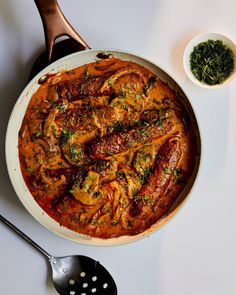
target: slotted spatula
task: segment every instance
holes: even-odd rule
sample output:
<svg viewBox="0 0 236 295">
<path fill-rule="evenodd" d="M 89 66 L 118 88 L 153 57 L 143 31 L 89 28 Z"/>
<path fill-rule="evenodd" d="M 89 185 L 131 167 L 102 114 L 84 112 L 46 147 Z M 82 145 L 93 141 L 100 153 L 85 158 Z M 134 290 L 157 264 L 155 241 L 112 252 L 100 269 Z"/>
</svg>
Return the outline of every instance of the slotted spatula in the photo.
<svg viewBox="0 0 236 295">
<path fill-rule="evenodd" d="M 117 288 L 114 280 L 108 271 L 97 261 L 89 257 L 84 256 L 80 255 L 73 256 L 57 257 L 52 256 L 43 249 L 26 235 L 1 215 L 0 216 L 0 220 L 9 227 L 22 238 L 30 244 L 42 254 L 46 257 L 50 264 L 52 269 L 52 277 L 54 285 L 58 293 L 62 295 L 117 295 Z"/>
</svg>

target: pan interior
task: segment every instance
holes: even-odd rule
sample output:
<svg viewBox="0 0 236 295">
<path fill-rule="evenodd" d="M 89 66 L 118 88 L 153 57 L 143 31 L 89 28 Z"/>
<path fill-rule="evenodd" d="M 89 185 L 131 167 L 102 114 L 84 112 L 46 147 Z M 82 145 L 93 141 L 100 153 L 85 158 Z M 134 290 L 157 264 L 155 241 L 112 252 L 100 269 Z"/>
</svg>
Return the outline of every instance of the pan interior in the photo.
<svg viewBox="0 0 236 295">
<path fill-rule="evenodd" d="M 113 50 L 88 50 L 76 53 L 68 56 L 57 61 L 46 68 L 33 79 L 24 90 L 17 101 L 11 115 L 7 129 L 6 142 L 6 157 L 8 170 L 11 181 L 16 192 L 22 203 L 32 216 L 48 229 L 64 237 L 80 243 L 96 245 L 109 245 L 122 244 L 137 240 L 148 235 L 158 229 L 168 221 L 172 217 L 173 217 L 182 206 L 194 184 L 198 172 L 200 161 L 201 147 L 200 134 L 196 118 L 192 107 L 186 95 L 181 88 L 169 74 L 153 63 L 141 57 L 125 52 Z M 193 172 L 188 182 L 168 214 L 162 218 L 149 229 L 135 236 L 123 236 L 116 238 L 106 239 L 92 238 L 88 236 L 77 233 L 61 226 L 44 212 L 33 199 L 26 185 L 22 176 L 18 155 L 18 132 L 20 127 L 27 107 L 31 97 L 39 87 L 38 81 L 44 76 L 49 73 L 51 74 L 66 70 L 69 70 L 88 63 L 93 62 L 97 59 L 97 55 L 104 52 L 120 59 L 134 62 L 143 66 L 152 72 L 169 85 L 179 95 L 191 121 L 196 142 L 197 148 L 196 156 L 194 160 L 194 166 Z"/>
</svg>

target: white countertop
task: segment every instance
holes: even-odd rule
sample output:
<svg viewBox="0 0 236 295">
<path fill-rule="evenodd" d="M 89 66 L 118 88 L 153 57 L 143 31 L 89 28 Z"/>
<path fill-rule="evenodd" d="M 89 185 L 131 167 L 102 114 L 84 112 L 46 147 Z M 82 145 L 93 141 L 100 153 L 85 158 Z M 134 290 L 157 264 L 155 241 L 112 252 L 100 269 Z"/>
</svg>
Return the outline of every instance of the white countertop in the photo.
<svg viewBox="0 0 236 295">
<path fill-rule="evenodd" d="M 34 220 L 21 204 L 12 188 L 6 169 L 4 151 L 5 133 L 10 112 L 20 92 L 24 87 L 33 61 L 44 46 L 43 28 L 34 1 L 24 0 L 0 1 L 0 149 L 0 213 L 14 223 L 49 252 L 54 255 L 81 254 L 95 258 L 108 268 L 117 283 L 119 295 L 226 295 L 236 295 L 236 195 L 235 191 L 236 141 L 236 79 L 227 87 L 214 90 L 202 89 L 194 85 L 187 79 L 182 66 L 182 56 L 184 47 L 190 38 L 203 31 L 215 31 L 224 33 L 236 41 L 236 0 L 102 0 L 98 1 L 66 0 L 59 0 L 63 12 L 92 48 L 116 48 L 131 51 L 150 59 L 158 64 L 175 78 L 188 95 L 197 116 L 202 135 L 202 164 L 196 184 L 185 206 L 176 217 L 163 228 L 149 237 L 128 245 L 109 247 L 94 247 L 77 244 L 62 238 L 50 232 Z M 40 254 L 19 238 L 4 225 L 0 224 L 0 295 L 29 294 L 39 295 L 48 294 L 57 294 L 51 282 L 47 264 Z"/>
</svg>

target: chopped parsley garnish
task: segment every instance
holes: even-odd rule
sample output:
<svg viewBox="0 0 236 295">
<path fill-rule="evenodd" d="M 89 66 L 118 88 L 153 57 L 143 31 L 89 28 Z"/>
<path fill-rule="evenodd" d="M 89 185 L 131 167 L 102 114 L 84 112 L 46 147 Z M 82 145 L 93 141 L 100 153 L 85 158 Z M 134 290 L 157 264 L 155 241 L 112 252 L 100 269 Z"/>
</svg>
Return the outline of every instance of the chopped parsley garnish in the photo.
<svg viewBox="0 0 236 295">
<path fill-rule="evenodd" d="M 90 223 L 93 225 L 99 225 L 99 220 L 94 218 L 92 219 L 91 219 Z"/>
<path fill-rule="evenodd" d="M 67 107 L 67 105 L 65 104 L 60 104 L 58 107 L 59 111 L 63 113 L 64 112 L 66 111 Z"/>
<path fill-rule="evenodd" d="M 156 77 L 155 76 L 151 76 L 148 80 L 147 85 L 146 83 L 143 87 L 143 92 L 146 97 L 147 95 L 147 93 L 150 88 L 154 85 L 156 81 Z"/>
<path fill-rule="evenodd" d="M 134 225 L 134 221 L 130 219 L 128 219 L 127 222 L 128 228 L 132 228 Z"/>
<path fill-rule="evenodd" d="M 135 99 L 139 100 L 141 98 L 141 94 L 136 94 L 135 97 Z"/>
<path fill-rule="evenodd" d="M 30 167 L 27 167 L 26 169 L 28 173 L 33 173 L 34 170 Z"/>
<path fill-rule="evenodd" d="M 165 174 L 171 174 L 171 169 L 167 167 L 162 168 L 164 169 Z"/>
<path fill-rule="evenodd" d="M 110 129 L 114 130 L 115 132 L 119 132 L 123 130 L 124 124 L 124 123 L 120 121 L 116 121 L 113 123 L 114 124 L 110 126 Z"/>
<path fill-rule="evenodd" d="M 112 220 L 111 223 L 112 226 L 116 226 L 119 222 L 116 220 Z"/>
<path fill-rule="evenodd" d="M 125 177 L 125 173 L 124 172 L 120 170 L 121 171 L 117 171 L 116 174 L 117 179 L 120 180 L 124 178 Z"/>
<path fill-rule="evenodd" d="M 62 145 L 66 144 L 68 141 L 74 134 L 72 131 L 68 130 L 66 130 L 64 129 L 62 133 L 62 136 L 61 141 Z"/>
<path fill-rule="evenodd" d="M 192 72 L 196 78 L 200 81 L 205 83 L 209 85 L 213 85 L 223 83 L 231 73 L 234 68 L 234 56 L 232 50 L 228 47 L 220 40 L 212 40 L 208 40 L 195 46 L 190 56 L 190 67 Z"/>
<path fill-rule="evenodd" d="M 38 138 L 42 137 L 43 133 L 40 131 L 38 131 L 31 136 L 32 140 L 38 139 Z"/>
<path fill-rule="evenodd" d="M 114 81 L 109 79 L 107 81 L 108 86 L 112 86 L 114 83 Z"/>
<path fill-rule="evenodd" d="M 184 178 L 183 171 L 181 168 L 175 168 L 173 172 L 176 183 L 182 183 L 184 182 Z"/>
<path fill-rule="evenodd" d="M 89 78 L 90 74 L 88 70 L 86 68 L 83 73 L 84 76 L 87 80 Z"/>
<path fill-rule="evenodd" d="M 158 119 L 156 122 L 157 127 L 158 126 L 162 126 L 163 122 L 161 119 Z"/>
<path fill-rule="evenodd" d="M 69 145 L 69 151 L 71 160 L 74 161 L 80 159 L 80 161 L 83 157 L 83 150 L 82 145 Z"/>
<path fill-rule="evenodd" d="M 126 98 L 126 93 L 123 89 L 119 89 L 118 92 L 119 96 L 123 98 Z"/>
</svg>

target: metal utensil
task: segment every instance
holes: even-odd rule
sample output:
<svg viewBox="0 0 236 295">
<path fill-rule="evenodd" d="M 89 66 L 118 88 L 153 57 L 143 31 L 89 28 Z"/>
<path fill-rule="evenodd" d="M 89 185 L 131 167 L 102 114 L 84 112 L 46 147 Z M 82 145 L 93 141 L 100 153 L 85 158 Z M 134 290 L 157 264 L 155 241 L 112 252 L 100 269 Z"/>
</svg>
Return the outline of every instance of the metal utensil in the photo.
<svg viewBox="0 0 236 295">
<path fill-rule="evenodd" d="M 32 240 L 16 227 L 1 215 L 0 216 L 0 220 L 9 227 L 22 238 L 30 244 L 48 259 L 52 269 L 52 276 L 54 285 L 59 294 L 64 295 L 87 295 L 91 294 L 96 295 L 117 295 L 117 288 L 115 283 L 112 277 L 108 271 L 97 261 L 89 257 L 79 255 L 75 256 L 55 257 L 48 253 Z"/>
</svg>

